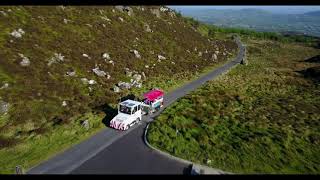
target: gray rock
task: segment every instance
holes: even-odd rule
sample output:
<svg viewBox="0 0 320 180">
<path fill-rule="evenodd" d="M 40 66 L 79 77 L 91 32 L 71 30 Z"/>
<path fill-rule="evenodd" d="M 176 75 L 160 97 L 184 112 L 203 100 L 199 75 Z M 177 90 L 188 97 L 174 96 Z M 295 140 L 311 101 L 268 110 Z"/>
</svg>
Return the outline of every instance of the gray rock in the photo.
<svg viewBox="0 0 320 180">
<path fill-rule="evenodd" d="M 115 6 L 115 8 L 121 12 L 125 12 L 126 13 L 130 16 L 134 15 L 133 14 L 133 9 L 131 7 L 127 6 Z"/>
<path fill-rule="evenodd" d="M 60 53 L 54 53 L 54 56 L 49 59 L 48 66 L 50 66 L 54 63 L 59 62 L 63 62 L 64 60 L 64 56 Z"/>
<path fill-rule="evenodd" d="M 67 72 L 66 75 L 67 76 L 71 76 L 72 77 L 76 75 L 76 72 L 74 71 L 69 71 L 71 72 Z"/>
<path fill-rule="evenodd" d="M 100 18 L 103 20 L 110 22 L 112 21 L 106 16 L 101 16 Z"/>
<path fill-rule="evenodd" d="M 30 61 L 29 58 L 25 57 L 24 55 L 19 53 L 19 55 L 22 59 L 22 61 L 20 63 L 21 66 L 25 67 L 30 65 Z"/>
<path fill-rule="evenodd" d="M 150 9 L 151 13 L 155 15 L 156 15 L 157 18 L 160 18 L 161 17 L 160 12 L 160 10 L 158 9 Z"/>
<path fill-rule="evenodd" d="M 212 58 L 214 61 L 217 60 L 217 56 L 218 55 L 214 54 L 213 53 Z"/>
<path fill-rule="evenodd" d="M 90 85 L 96 84 L 96 81 L 94 80 L 89 80 L 88 83 Z"/>
<path fill-rule="evenodd" d="M 10 35 L 16 38 L 21 38 L 24 33 L 25 35 L 25 33 L 20 27 L 18 30 L 14 30 L 14 31 L 10 33 Z"/>
<path fill-rule="evenodd" d="M 7 16 L 7 13 L 3 11 L 0 11 L 0 12 L 3 16 Z"/>
<path fill-rule="evenodd" d="M 137 50 L 130 50 L 130 52 L 133 52 L 136 58 L 140 59 L 141 57 L 141 56 Z"/>
<path fill-rule="evenodd" d="M 89 130 L 90 127 L 89 120 L 85 120 L 84 122 L 83 120 L 82 126 L 87 130 Z"/>
<path fill-rule="evenodd" d="M 152 30 L 151 30 L 149 25 L 148 24 L 144 24 L 145 31 L 148 32 L 152 32 Z"/>
<path fill-rule="evenodd" d="M 82 83 L 86 85 L 86 84 L 90 83 L 89 82 L 87 78 L 81 78 Z"/>
<path fill-rule="evenodd" d="M 109 54 L 107 53 L 103 53 L 102 56 L 103 60 L 104 59 L 110 60 L 111 59 Z"/>
<path fill-rule="evenodd" d="M 117 18 L 122 22 L 124 22 L 124 19 L 121 17 Z"/>
<path fill-rule="evenodd" d="M 165 12 L 169 10 L 167 7 L 160 7 L 160 11 L 163 12 Z"/>
<path fill-rule="evenodd" d="M 9 84 L 7 83 L 5 83 L 0 89 L 5 89 L 9 87 Z"/>
<path fill-rule="evenodd" d="M 0 99 L 0 114 L 3 115 L 1 114 L 5 114 L 9 111 L 10 105 L 10 104 Z"/>
<path fill-rule="evenodd" d="M 104 77 L 108 74 L 107 73 L 99 69 L 99 67 L 97 67 L 91 70 L 98 76 L 100 77 Z"/>
<path fill-rule="evenodd" d="M 120 88 L 118 86 L 114 85 L 113 87 L 113 91 L 116 93 L 119 93 L 120 92 Z"/>
<path fill-rule="evenodd" d="M 158 55 L 158 60 L 166 60 L 166 57 L 162 56 L 163 55 Z"/>
<path fill-rule="evenodd" d="M 113 65 L 114 67 L 114 61 L 110 60 L 109 62 L 108 60 L 108 63 Z"/>
<path fill-rule="evenodd" d="M 142 76 L 139 74 L 134 74 L 133 77 L 135 81 L 139 82 L 141 80 Z"/>
<path fill-rule="evenodd" d="M 177 16 L 176 15 L 173 11 L 172 11 L 170 11 L 169 14 L 172 18 Z"/>
<path fill-rule="evenodd" d="M 128 69 L 127 67 L 125 70 L 125 72 L 126 76 L 131 77 L 133 73 L 133 72 Z"/>
<path fill-rule="evenodd" d="M 147 79 L 145 73 L 143 71 L 141 74 L 144 81 Z"/>
<path fill-rule="evenodd" d="M 63 107 L 67 106 L 67 102 L 65 101 L 63 101 L 62 104 Z"/>
<path fill-rule="evenodd" d="M 130 89 L 131 88 L 131 84 L 129 83 L 120 81 L 118 84 L 118 86 L 122 89 Z"/>
<path fill-rule="evenodd" d="M 82 54 L 82 56 L 90 59 L 90 56 L 87 54 Z"/>
</svg>

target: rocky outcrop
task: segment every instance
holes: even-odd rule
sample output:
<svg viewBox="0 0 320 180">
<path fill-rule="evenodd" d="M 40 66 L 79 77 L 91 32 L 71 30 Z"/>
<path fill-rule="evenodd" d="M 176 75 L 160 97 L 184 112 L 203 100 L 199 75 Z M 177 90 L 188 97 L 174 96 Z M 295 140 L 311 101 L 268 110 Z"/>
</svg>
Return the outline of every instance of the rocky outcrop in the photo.
<svg viewBox="0 0 320 180">
<path fill-rule="evenodd" d="M 21 38 L 24 33 L 25 35 L 25 33 L 20 27 L 18 30 L 14 30 L 14 31 L 10 33 L 10 35 L 16 38 Z"/>
<path fill-rule="evenodd" d="M 30 61 L 29 58 L 24 56 L 24 55 L 19 53 L 19 55 L 22 59 L 22 61 L 20 63 L 21 66 L 25 67 L 30 65 Z"/>
<path fill-rule="evenodd" d="M 9 111 L 10 104 L 0 99 L 0 115 L 5 114 Z"/>
<path fill-rule="evenodd" d="M 130 52 L 134 53 L 135 57 L 139 59 L 141 58 L 141 56 L 137 50 L 130 50 Z"/>
<path fill-rule="evenodd" d="M 99 67 L 97 67 L 91 70 L 98 76 L 100 77 L 104 77 L 108 74 L 107 73 L 99 69 Z"/>
<path fill-rule="evenodd" d="M 54 63 L 59 62 L 63 62 L 64 60 L 64 56 L 62 54 L 58 53 L 54 53 L 54 56 L 52 57 L 48 60 L 49 62 L 48 61 L 48 66 L 50 66 Z"/>
<path fill-rule="evenodd" d="M 151 13 L 153 14 L 158 18 L 160 18 L 161 17 L 160 12 L 160 10 L 158 9 L 150 9 Z"/>
<path fill-rule="evenodd" d="M 125 6 L 115 6 L 115 7 L 118 11 L 126 13 L 130 16 L 134 15 L 133 14 L 133 9 L 131 7 Z"/>
</svg>

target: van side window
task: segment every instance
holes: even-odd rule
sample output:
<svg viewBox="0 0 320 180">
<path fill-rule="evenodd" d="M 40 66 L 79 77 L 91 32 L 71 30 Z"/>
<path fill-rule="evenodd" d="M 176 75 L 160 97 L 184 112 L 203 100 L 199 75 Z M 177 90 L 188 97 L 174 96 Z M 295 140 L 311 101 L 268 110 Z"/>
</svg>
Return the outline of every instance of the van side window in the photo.
<svg viewBox="0 0 320 180">
<path fill-rule="evenodd" d="M 138 110 L 142 109 L 141 108 L 139 104 L 138 106 Z"/>
<path fill-rule="evenodd" d="M 135 106 L 133 112 L 134 110 L 133 114 L 134 113 L 138 111 L 138 106 Z"/>
</svg>

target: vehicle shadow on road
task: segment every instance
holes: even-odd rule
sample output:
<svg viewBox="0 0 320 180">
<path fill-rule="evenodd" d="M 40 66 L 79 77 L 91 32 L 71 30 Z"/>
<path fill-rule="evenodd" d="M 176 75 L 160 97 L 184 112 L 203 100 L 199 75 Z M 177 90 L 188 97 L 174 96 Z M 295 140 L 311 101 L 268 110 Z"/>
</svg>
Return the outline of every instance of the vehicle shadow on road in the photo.
<svg viewBox="0 0 320 180">
<path fill-rule="evenodd" d="M 110 126 L 110 122 L 114 116 L 115 117 L 118 113 L 118 110 L 112 107 L 108 104 L 106 104 L 100 107 L 98 108 L 103 111 L 106 115 L 103 119 L 102 122 L 106 127 L 109 127 Z"/>
</svg>

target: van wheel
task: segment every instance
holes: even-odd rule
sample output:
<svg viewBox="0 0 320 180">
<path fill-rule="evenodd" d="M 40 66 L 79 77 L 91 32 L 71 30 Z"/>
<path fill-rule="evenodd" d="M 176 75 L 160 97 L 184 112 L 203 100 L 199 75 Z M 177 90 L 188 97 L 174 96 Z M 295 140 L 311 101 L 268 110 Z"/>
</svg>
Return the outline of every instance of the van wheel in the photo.
<svg viewBox="0 0 320 180">
<path fill-rule="evenodd" d="M 128 124 L 126 127 L 126 129 L 127 131 L 130 127 Z"/>
<path fill-rule="evenodd" d="M 136 119 L 136 123 L 138 123 L 142 120 L 139 118 L 138 118 Z"/>
</svg>

